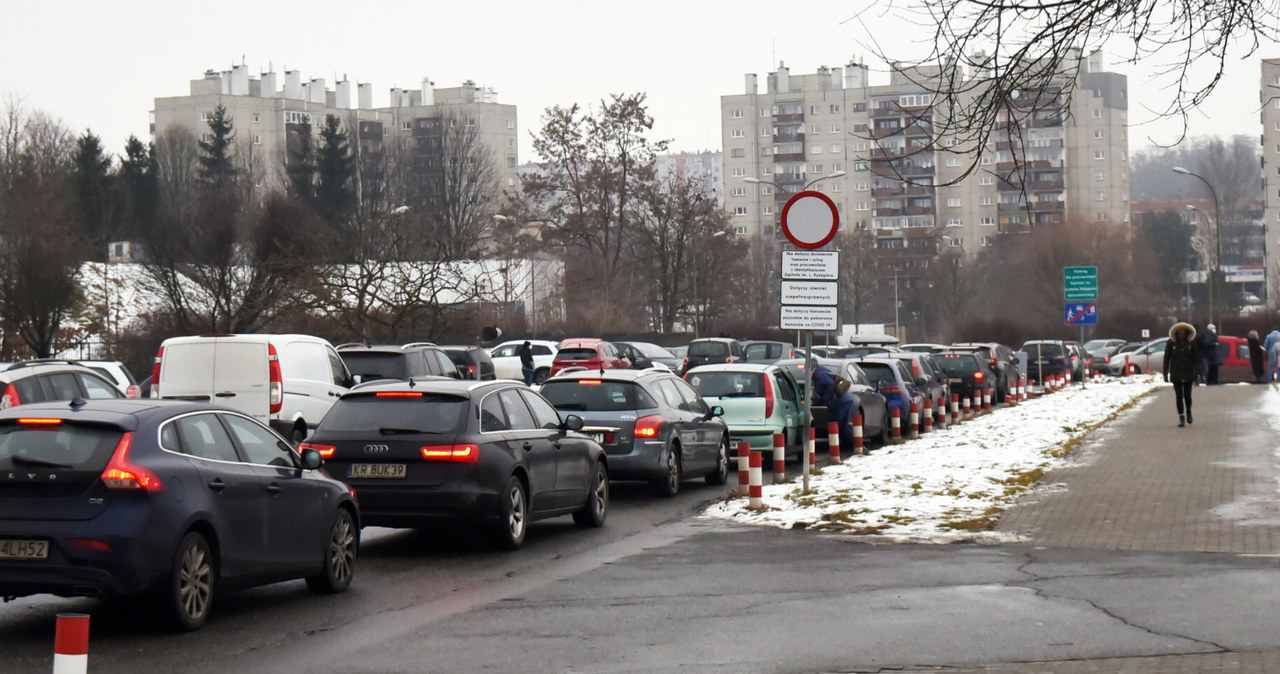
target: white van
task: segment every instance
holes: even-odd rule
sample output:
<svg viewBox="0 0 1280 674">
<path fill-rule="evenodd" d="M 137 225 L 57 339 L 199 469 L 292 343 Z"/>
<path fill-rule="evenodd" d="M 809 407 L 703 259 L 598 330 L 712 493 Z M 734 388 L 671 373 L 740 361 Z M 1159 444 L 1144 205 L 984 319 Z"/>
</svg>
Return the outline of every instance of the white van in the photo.
<svg viewBox="0 0 1280 674">
<path fill-rule="evenodd" d="M 335 401 L 353 385 L 353 379 L 334 347 L 326 340 L 314 336 L 291 334 L 236 334 L 232 335 L 186 336 L 166 339 L 154 359 L 151 398 L 192 400 L 230 407 L 268 424 L 294 443 L 300 442 L 320 421 Z"/>
</svg>

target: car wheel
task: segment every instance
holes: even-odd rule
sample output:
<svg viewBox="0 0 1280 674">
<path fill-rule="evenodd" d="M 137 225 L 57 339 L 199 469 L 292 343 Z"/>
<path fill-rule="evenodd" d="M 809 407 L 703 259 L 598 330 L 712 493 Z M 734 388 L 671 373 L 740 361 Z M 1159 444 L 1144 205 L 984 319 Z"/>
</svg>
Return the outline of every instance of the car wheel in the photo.
<svg viewBox="0 0 1280 674">
<path fill-rule="evenodd" d="M 324 549 L 323 572 L 305 579 L 310 591 L 322 594 L 334 594 L 343 592 L 348 588 L 353 578 L 354 566 L 358 549 L 358 536 L 352 515 L 344 508 L 340 508 L 335 517 Z"/>
<path fill-rule="evenodd" d="M 655 482 L 654 486 L 659 496 L 666 498 L 674 497 L 679 491 L 682 478 L 679 453 L 675 445 L 669 445 L 665 453 L 664 462 L 665 469 L 664 478 Z"/>
<path fill-rule="evenodd" d="M 512 475 L 501 495 L 499 518 L 495 528 L 495 542 L 501 549 L 514 550 L 520 548 L 524 541 L 528 522 L 528 497 L 524 484 L 518 477 Z"/>
<path fill-rule="evenodd" d="M 582 528 L 598 528 L 604 524 L 607 514 L 609 499 L 609 480 L 606 467 L 603 462 L 597 461 L 594 473 L 594 480 L 590 494 L 586 502 L 581 509 L 573 513 L 573 519 L 576 525 Z"/>
<path fill-rule="evenodd" d="M 196 532 L 188 532 L 181 541 L 174 558 L 169 578 L 163 590 L 162 606 L 171 625 L 179 631 L 187 632 L 199 629 L 205 624 L 212 602 L 217 582 L 217 572 L 211 549 L 203 535 Z"/>
<path fill-rule="evenodd" d="M 877 444 L 882 446 L 887 445 L 890 441 L 891 437 L 890 418 L 888 408 L 887 406 L 885 413 L 881 423 L 880 430 L 876 437 Z"/>
<path fill-rule="evenodd" d="M 549 376 L 549 368 L 542 368 L 535 371 L 533 382 L 536 385 L 540 385 L 544 383 Z"/>
<path fill-rule="evenodd" d="M 306 428 L 304 424 L 300 424 L 294 426 L 288 438 L 290 443 L 296 447 L 306 438 Z"/>
<path fill-rule="evenodd" d="M 728 466 L 729 458 L 728 439 L 722 436 L 717 449 L 716 464 L 715 469 L 704 478 L 708 485 L 725 485 L 728 479 Z"/>
</svg>

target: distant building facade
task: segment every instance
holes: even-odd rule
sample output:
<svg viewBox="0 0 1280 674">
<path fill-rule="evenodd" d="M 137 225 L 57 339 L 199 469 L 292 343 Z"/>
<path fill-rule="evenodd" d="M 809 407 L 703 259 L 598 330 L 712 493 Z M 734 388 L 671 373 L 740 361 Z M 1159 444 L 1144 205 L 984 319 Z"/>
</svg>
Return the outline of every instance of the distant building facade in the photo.
<svg viewBox="0 0 1280 674">
<path fill-rule="evenodd" d="M 723 152 L 709 151 L 672 153 L 660 155 L 655 159 L 655 168 L 658 178 L 662 180 L 673 174 L 681 175 L 690 178 L 698 177 L 715 194 L 717 205 L 724 206 L 724 197 Z"/>
<path fill-rule="evenodd" d="M 291 150 L 297 150 L 303 124 L 310 126 L 310 135 L 315 141 L 327 114 L 336 116 L 350 135 L 353 147 L 367 159 L 397 146 L 411 153 L 429 153 L 442 132 L 440 121 L 448 115 L 478 129 L 481 141 L 491 153 L 502 190 L 518 190 L 517 107 L 496 102 L 496 92 L 468 81 L 458 88 L 437 88 L 425 77 L 417 89 L 390 88 L 389 105 L 374 108 L 371 83 L 352 83 L 344 77 L 330 90 L 322 77 L 303 81 L 299 70 L 286 70 L 282 83 L 273 70 L 251 78 L 247 66 L 237 65 L 226 71 L 207 71 L 202 79 L 191 80 L 189 95 L 155 98 L 151 128 L 153 139 L 173 128 L 184 127 L 203 138 L 209 134 L 207 123 L 217 105 L 225 108 L 234 125 L 237 158 L 241 168 L 249 172 L 258 186 L 278 188 L 285 184 L 285 163 Z"/>
<path fill-rule="evenodd" d="M 1261 248 L 1266 306 L 1273 309 L 1280 306 L 1280 257 L 1276 254 L 1280 246 L 1280 237 L 1275 236 L 1280 230 L 1280 59 L 1261 59 L 1260 109 L 1262 156 L 1261 166 L 1264 197 L 1264 211 L 1262 225 L 1262 244 Z"/>
</svg>

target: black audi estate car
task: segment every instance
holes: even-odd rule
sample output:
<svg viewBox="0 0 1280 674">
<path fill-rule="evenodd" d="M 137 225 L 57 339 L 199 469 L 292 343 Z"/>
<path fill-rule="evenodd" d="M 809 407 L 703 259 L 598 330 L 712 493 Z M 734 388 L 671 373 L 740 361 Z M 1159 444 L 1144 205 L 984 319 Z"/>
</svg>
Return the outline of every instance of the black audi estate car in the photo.
<svg viewBox="0 0 1280 674">
<path fill-rule="evenodd" d="M 302 578 L 317 593 L 343 592 L 351 584 L 359 543 L 360 513 L 348 487 L 318 471 L 322 459 L 314 450 L 297 453 L 285 439 L 256 420 L 227 408 L 189 402 L 142 399 L 77 400 L 29 404 L 0 412 L 0 596 L 13 597 L 41 594 L 111 598 L 142 597 L 179 631 L 201 628 L 219 591 Z"/>
<path fill-rule="evenodd" d="M 300 449 L 318 451 L 325 459 L 325 472 L 349 485 L 360 500 L 364 525 L 415 527 L 444 523 L 481 527 L 500 548 L 517 549 L 523 544 L 529 521 L 569 514 L 580 527 L 600 527 L 605 521 L 609 499 L 608 460 L 600 445 L 582 432 L 583 419 L 573 414 L 561 415 L 546 399 L 522 383 L 509 380 L 480 381 L 438 380 L 372 384 L 343 394 Z"/>
</svg>

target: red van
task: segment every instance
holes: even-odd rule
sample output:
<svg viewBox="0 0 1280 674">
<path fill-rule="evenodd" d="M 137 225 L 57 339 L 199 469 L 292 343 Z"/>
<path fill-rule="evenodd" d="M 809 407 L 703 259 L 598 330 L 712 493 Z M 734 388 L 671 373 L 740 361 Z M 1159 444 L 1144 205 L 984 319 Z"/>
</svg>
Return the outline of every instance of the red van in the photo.
<svg viewBox="0 0 1280 674">
<path fill-rule="evenodd" d="M 1219 336 L 1218 352 L 1222 357 L 1222 363 L 1219 369 L 1219 383 L 1252 383 L 1253 375 L 1248 346 L 1247 339 L 1233 336 Z"/>
</svg>

